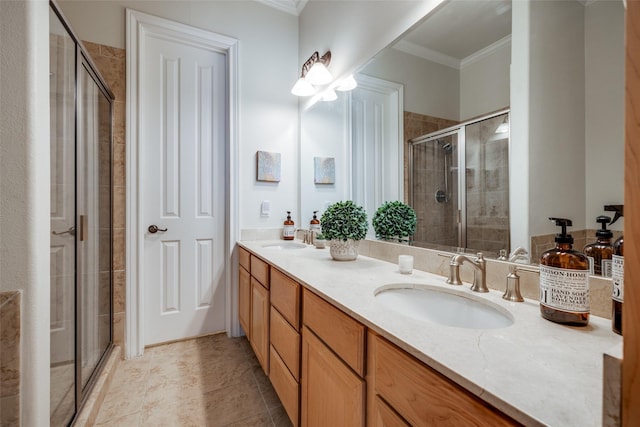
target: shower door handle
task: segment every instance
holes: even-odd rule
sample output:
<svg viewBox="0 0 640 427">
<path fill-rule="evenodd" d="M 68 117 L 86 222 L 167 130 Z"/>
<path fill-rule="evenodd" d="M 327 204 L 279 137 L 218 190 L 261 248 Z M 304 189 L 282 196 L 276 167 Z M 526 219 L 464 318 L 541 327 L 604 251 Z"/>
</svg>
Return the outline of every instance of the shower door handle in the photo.
<svg viewBox="0 0 640 427">
<path fill-rule="evenodd" d="M 55 235 L 60 236 L 58 235 L 70 234 L 71 236 L 75 236 L 76 232 L 75 227 L 71 226 L 68 230 L 61 232 L 52 231 L 52 234 Z"/>
<path fill-rule="evenodd" d="M 148 227 L 148 231 L 153 234 L 157 233 L 158 231 L 165 232 L 169 229 L 166 228 L 162 229 L 155 225 L 151 225 Z"/>
</svg>

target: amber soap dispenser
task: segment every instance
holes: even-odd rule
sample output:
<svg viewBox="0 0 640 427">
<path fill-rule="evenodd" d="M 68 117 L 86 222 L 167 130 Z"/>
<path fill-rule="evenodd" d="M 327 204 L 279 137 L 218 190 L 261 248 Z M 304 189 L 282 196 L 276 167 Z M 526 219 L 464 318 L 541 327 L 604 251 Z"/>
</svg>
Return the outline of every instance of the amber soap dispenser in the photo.
<svg viewBox="0 0 640 427">
<path fill-rule="evenodd" d="M 294 222 L 291 218 L 291 212 L 287 210 L 287 217 L 285 221 L 284 220 L 283 239 L 286 240 L 294 240 L 295 234 L 295 226 Z"/>
<path fill-rule="evenodd" d="M 589 290 L 589 260 L 585 255 L 572 249 L 573 239 L 571 235 L 567 233 L 567 227 L 572 226 L 572 221 L 568 219 L 551 217 L 557 226 L 561 227 L 561 233 L 555 236 L 555 248 L 543 252 L 540 263 L 540 309 L 542 317 L 553 322 L 577 326 L 584 326 L 588 324 L 590 311 Z"/>
<path fill-rule="evenodd" d="M 611 218 L 607 216 L 598 216 L 595 221 L 601 224 L 601 228 L 596 231 L 596 242 L 586 245 L 583 250 L 584 254 L 588 257 L 590 264 L 590 273 L 594 275 L 610 278 L 612 273 L 612 262 L 613 248 L 612 243 L 613 233 L 607 229 L 607 224 L 611 223 Z"/>
</svg>

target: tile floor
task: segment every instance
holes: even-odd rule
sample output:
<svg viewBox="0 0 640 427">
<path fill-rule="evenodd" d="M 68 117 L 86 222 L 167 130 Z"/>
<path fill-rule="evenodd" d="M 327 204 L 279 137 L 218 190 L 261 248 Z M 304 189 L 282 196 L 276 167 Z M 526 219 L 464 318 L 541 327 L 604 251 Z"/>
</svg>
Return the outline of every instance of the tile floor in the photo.
<svg viewBox="0 0 640 427">
<path fill-rule="evenodd" d="M 172 426 L 291 426 L 290 422 L 279 400 L 268 379 L 262 370 L 246 338 L 227 338 L 224 333 L 146 349 L 144 357 L 120 362 L 96 421 L 96 426 Z"/>
</svg>

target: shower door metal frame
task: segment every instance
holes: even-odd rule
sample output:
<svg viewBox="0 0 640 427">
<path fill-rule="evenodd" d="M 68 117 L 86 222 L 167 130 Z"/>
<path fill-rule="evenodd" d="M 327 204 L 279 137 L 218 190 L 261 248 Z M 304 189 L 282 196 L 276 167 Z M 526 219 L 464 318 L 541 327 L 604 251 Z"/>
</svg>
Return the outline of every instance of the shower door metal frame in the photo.
<svg viewBox="0 0 640 427">
<path fill-rule="evenodd" d="M 75 269 L 75 311 L 74 315 L 75 329 L 75 398 L 74 413 L 71 418 L 70 425 L 74 423 L 96 382 L 109 356 L 114 349 L 113 336 L 113 201 L 113 127 L 114 107 L 113 102 L 116 98 L 104 79 L 100 74 L 96 65 L 84 47 L 80 39 L 70 26 L 61 9 L 54 0 L 49 0 L 50 9 L 56 16 L 75 44 L 75 50 L 74 89 L 75 93 L 74 106 L 74 121 L 75 157 L 75 175 L 76 189 L 78 178 L 77 166 L 78 126 L 78 107 L 81 94 L 79 88 L 79 76 L 82 66 L 86 69 L 99 90 L 109 103 L 109 154 L 110 158 L 109 165 L 109 266 L 110 270 L 109 289 L 109 325 L 110 333 L 109 342 L 96 365 L 84 387 L 81 382 L 82 356 L 81 318 L 82 312 L 81 285 L 78 275 L 78 266 L 79 252 L 77 241 L 81 232 L 77 218 L 77 193 L 75 196 L 76 228 Z"/>
<path fill-rule="evenodd" d="M 82 361 L 83 339 L 82 328 L 83 324 L 81 316 L 85 313 L 81 305 L 83 300 L 82 285 L 78 276 L 78 271 L 76 267 L 76 293 L 75 297 L 76 303 L 75 318 L 76 326 L 76 364 L 75 368 L 76 404 L 76 412 L 72 420 L 73 423 L 92 390 L 105 363 L 114 346 L 113 341 L 113 221 L 112 213 L 113 207 L 113 104 L 114 96 L 100 75 L 90 57 L 83 48 L 79 41 L 77 41 L 76 50 L 76 100 L 75 107 L 76 123 L 75 127 L 76 137 L 76 147 L 81 143 L 79 133 L 78 106 L 82 95 L 78 87 L 80 74 L 84 68 L 97 87 L 101 94 L 108 100 L 110 121 L 109 132 L 109 155 L 110 159 L 109 166 L 109 222 L 110 226 L 109 233 L 109 264 L 110 268 L 109 293 L 110 297 L 109 304 L 109 333 L 110 337 L 109 342 L 86 383 L 83 386 Z M 80 219 L 76 225 L 76 239 L 80 239 L 84 232 L 82 228 L 86 226 Z M 80 260 L 79 245 L 76 243 L 76 265 Z M 76 154 L 76 186 L 78 179 L 78 160 Z M 76 214 L 78 209 L 77 204 L 78 192 L 76 189 Z"/>
<path fill-rule="evenodd" d="M 409 156 L 410 173 L 409 174 L 409 197 L 412 207 L 414 204 L 414 184 L 413 180 L 414 162 L 413 149 L 414 145 L 418 145 L 440 139 L 448 136 L 457 135 L 458 159 L 458 216 L 457 220 L 458 230 L 458 248 L 466 249 L 467 245 L 467 218 L 466 195 L 466 126 L 471 125 L 506 114 L 510 122 L 510 108 L 506 108 L 486 115 L 480 116 L 464 122 L 412 139 L 408 141 L 410 145 Z M 508 142 L 508 146 L 509 154 L 511 151 L 511 140 L 509 131 Z"/>
</svg>

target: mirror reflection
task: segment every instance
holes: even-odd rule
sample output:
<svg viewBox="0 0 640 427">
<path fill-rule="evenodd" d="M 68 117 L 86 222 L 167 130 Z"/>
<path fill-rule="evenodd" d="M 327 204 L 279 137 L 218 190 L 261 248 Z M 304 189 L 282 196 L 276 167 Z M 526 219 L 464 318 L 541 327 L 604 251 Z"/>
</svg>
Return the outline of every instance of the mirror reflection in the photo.
<svg viewBox="0 0 640 427">
<path fill-rule="evenodd" d="M 546 217 L 558 214 L 574 219 L 573 233 L 578 250 L 595 237 L 595 217 L 603 214 L 603 204 L 622 204 L 624 42 L 624 11 L 620 0 L 531 2 L 525 13 L 529 28 L 523 28 L 522 4 L 506 0 L 462 1 L 452 0 L 445 3 L 402 37 L 362 66 L 356 76 L 360 86 L 332 103 L 320 102 L 302 112 L 301 131 L 301 208 L 303 223 L 314 209 L 322 211 L 329 203 L 349 198 L 366 207 L 370 219 L 375 209 L 387 200 L 402 200 L 412 205 L 418 214 L 419 227 L 414 239 L 415 245 L 491 252 L 525 246 L 535 263 L 539 254 L 553 244 L 554 231 Z M 511 127 L 504 137 L 496 139 L 495 132 L 474 151 L 460 150 L 460 131 L 452 127 L 490 117 L 492 127 L 506 120 Z M 317 186 L 304 175 L 312 165 L 312 158 L 330 147 L 336 158 L 336 174 L 345 176 L 333 186 Z M 331 139 L 322 139 L 317 127 L 310 133 L 310 123 L 318 123 L 318 116 L 324 116 L 323 129 L 331 129 Z M 415 159 L 426 157 L 424 166 L 415 168 Z M 420 198 L 430 202 L 432 208 L 422 207 Z"/>
</svg>

